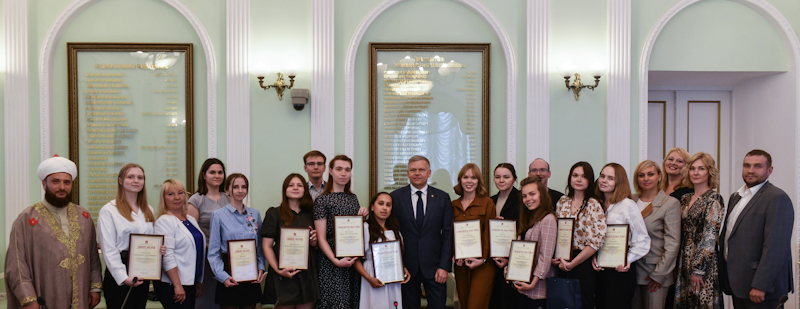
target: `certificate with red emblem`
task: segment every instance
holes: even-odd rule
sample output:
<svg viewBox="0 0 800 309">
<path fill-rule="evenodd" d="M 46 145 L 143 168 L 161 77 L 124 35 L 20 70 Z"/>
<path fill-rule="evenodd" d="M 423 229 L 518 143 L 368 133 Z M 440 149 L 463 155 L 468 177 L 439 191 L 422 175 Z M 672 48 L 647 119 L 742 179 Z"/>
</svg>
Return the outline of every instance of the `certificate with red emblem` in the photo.
<svg viewBox="0 0 800 309">
<path fill-rule="evenodd" d="M 162 260 L 160 249 L 163 243 L 164 235 L 140 234 L 130 234 L 128 264 L 128 273 L 129 277 L 136 277 L 141 280 L 161 280 Z"/>
<path fill-rule="evenodd" d="M 482 258 L 482 251 L 481 224 L 480 220 L 469 220 L 467 221 L 454 222 L 454 235 L 455 259 L 478 258 Z"/>
<path fill-rule="evenodd" d="M 280 230 L 279 266 L 280 269 L 292 268 L 302 270 L 308 270 L 308 260 L 309 250 L 310 230 L 307 228 L 300 228 L 282 227 Z"/>
<path fill-rule="evenodd" d="M 334 237 L 335 253 L 336 257 L 362 257 L 365 255 L 363 227 L 363 216 L 334 216 Z"/>
<path fill-rule="evenodd" d="M 246 282 L 250 282 L 258 280 L 257 255 L 256 239 L 242 239 L 240 240 L 228 240 L 228 253 L 230 269 L 230 274 L 236 282 L 241 283 Z"/>
</svg>

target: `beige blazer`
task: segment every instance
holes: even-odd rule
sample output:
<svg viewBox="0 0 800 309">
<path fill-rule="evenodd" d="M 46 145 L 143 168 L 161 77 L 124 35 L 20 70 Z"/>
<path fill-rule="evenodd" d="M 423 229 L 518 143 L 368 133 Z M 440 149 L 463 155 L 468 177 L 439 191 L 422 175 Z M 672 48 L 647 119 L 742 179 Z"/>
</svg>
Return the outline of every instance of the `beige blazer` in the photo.
<svg viewBox="0 0 800 309">
<path fill-rule="evenodd" d="M 680 241 L 681 213 L 679 201 L 660 190 L 652 203 L 653 207 L 652 212 L 644 219 L 651 242 L 649 252 L 642 258 L 636 261 L 637 281 L 638 285 L 646 285 L 650 283 L 645 278 L 650 278 L 664 286 L 672 285 L 675 281 L 674 271 L 679 253 Z M 634 195 L 632 199 L 638 202 L 638 195 Z"/>
</svg>

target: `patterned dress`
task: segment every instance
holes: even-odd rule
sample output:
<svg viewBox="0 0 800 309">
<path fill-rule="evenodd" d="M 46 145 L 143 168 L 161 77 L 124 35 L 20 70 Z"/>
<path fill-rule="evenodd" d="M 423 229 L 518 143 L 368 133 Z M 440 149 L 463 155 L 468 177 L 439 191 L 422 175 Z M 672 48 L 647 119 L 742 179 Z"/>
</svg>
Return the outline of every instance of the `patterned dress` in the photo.
<svg viewBox="0 0 800 309">
<path fill-rule="evenodd" d="M 318 256 L 319 281 L 320 289 L 320 298 L 316 305 L 317 309 L 338 309 L 359 308 L 361 276 L 356 271 L 354 267 L 344 268 L 336 267 L 320 249 Z M 314 204 L 314 220 L 327 219 L 327 241 L 331 249 L 335 251 L 334 240 L 334 216 L 356 216 L 360 207 L 356 195 L 348 193 L 338 192 L 318 196 Z"/>
<path fill-rule="evenodd" d="M 681 251 L 677 269 L 675 308 L 709 308 L 718 309 L 723 308 L 722 296 L 719 284 L 717 257 L 715 248 L 724 214 L 724 201 L 720 194 L 712 190 L 704 192 L 690 207 L 690 202 L 695 193 L 685 194 L 681 199 L 682 218 L 681 231 Z M 691 274 L 702 275 L 705 286 L 700 288 L 700 292 L 696 293 L 691 286 Z"/>
</svg>

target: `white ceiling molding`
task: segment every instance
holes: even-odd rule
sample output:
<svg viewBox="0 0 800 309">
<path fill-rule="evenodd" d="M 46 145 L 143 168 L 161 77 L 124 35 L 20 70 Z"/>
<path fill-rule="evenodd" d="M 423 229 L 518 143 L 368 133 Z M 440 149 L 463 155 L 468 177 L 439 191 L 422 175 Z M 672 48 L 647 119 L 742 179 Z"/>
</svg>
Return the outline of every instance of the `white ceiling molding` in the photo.
<svg viewBox="0 0 800 309">
<path fill-rule="evenodd" d="M 227 0 L 226 5 L 226 105 L 226 137 L 228 170 L 232 172 L 239 172 L 250 178 L 251 158 L 251 146 L 249 70 L 248 66 L 249 58 L 250 0 Z"/>
<path fill-rule="evenodd" d="M 541 158 L 549 162 L 550 144 L 550 97 L 548 63 L 549 24 L 549 0 L 528 0 L 527 7 L 527 65 L 526 94 L 527 98 L 526 119 L 526 164 L 537 158 Z M 516 162 L 510 161 L 514 165 Z"/>
<path fill-rule="evenodd" d="M 451 0 L 462 4 L 471 9 L 483 18 L 490 26 L 498 37 L 505 59 L 507 80 L 506 81 L 506 100 L 507 114 L 506 143 L 507 148 L 506 162 L 516 163 L 516 157 L 516 65 L 514 53 L 508 36 L 501 24 L 488 9 L 476 0 Z M 354 121 L 355 113 L 354 109 L 355 99 L 354 89 L 355 69 L 355 60 L 358 48 L 364 35 L 371 24 L 384 12 L 393 6 L 407 0 L 384 0 L 373 8 L 364 18 L 356 29 L 349 45 L 345 66 L 345 154 L 355 160 L 354 156 L 355 152 L 354 145 Z"/>
<path fill-rule="evenodd" d="M 645 160 L 647 155 L 648 117 L 648 77 L 650 56 L 658 36 L 668 22 L 683 9 L 702 0 L 680 0 L 666 11 L 654 25 L 646 39 L 640 61 L 639 74 L 639 160 Z M 758 13 L 770 22 L 779 34 L 783 41 L 791 50 L 793 57 L 790 62 L 794 64 L 795 82 L 795 103 L 796 119 L 795 124 L 800 124 L 800 40 L 789 22 L 778 9 L 765 0 L 730 0 L 749 7 Z M 795 125 L 795 178 L 795 201 L 800 201 L 800 125 Z M 788 304 L 797 309 L 800 305 L 800 299 L 794 296 Z M 797 223 L 800 216 L 800 212 L 795 211 L 795 229 L 800 229 Z M 792 252 L 794 265 L 798 262 L 798 252 Z M 793 279 L 797 280 L 799 270 L 795 267 Z M 800 293 L 796 293 L 799 298 Z"/>
<path fill-rule="evenodd" d="M 40 159 L 44 160 L 53 154 L 52 146 L 53 134 L 52 119 L 53 101 L 52 86 L 53 80 L 51 71 L 53 67 L 55 52 L 58 42 L 71 21 L 89 6 L 101 0 L 74 0 L 60 13 L 47 33 L 44 40 L 39 60 L 40 130 Z M 206 55 L 207 79 L 208 139 L 208 157 L 217 157 L 217 113 L 216 98 L 217 75 L 214 49 L 208 34 L 196 16 L 180 0 L 161 0 L 180 12 L 192 26 L 197 33 Z"/>
<path fill-rule="evenodd" d="M 28 47 L 28 0 L 4 0 L 3 5 L 4 31 L 5 44 L 4 101 L 4 138 L 5 142 L 4 153 L 5 189 L 5 239 L 7 244 L 11 228 L 19 213 L 30 205 L 30 139 L 29 84 Z"/>
<path fill-rule="evenodd" d="M 608 26 L 609 48 L 609 61 L 607 101 L 607 162 L 616 162 L 630 170 L 631 163 L 630 156 L 630 151 L 631 75 L 631 0 L 608 0 Z"/>
<path fill-rule="evenodd" d="M 329 158 L 333 157 L 335 153 L 335 106 L 335 26 L 334 22 L 335 10 L 335 0 L 312 0 L 312 50 L 313 54 L 311 88 L 315 91 L 310 97 L 311 128 L 311 149 L 320 151 Z"/>
</svg>

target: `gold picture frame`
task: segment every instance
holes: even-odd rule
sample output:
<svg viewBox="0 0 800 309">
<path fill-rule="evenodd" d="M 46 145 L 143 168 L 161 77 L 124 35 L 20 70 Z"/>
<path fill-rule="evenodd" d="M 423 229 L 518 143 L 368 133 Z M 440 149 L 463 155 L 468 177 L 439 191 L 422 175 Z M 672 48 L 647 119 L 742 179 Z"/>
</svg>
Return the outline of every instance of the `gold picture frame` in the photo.
<svg viewBox="0 0 800 309">
<path fill-rule="evenodd" d="M 491 43 L 382 43 L 370 42 L 369 47 L 369 179 L 370 196 L 374 196 L 381 186 L 385 192 L 407 185 L 396 177 L 405 178 L 402 165 L 414 154 L 424 154 L 418 150 L 398 151 L 397 146 L 393 149 L 386 148 L 386 138 L 394 136 L 394 140 L 404 145 L 414 145 L 418 147 L 426 142 L 404 140 L 386 132 L 386 130 L 407 130 L 411 125 L 423 132 L 433 132 L 425 128 L 430 124 L 415 122 L 420 118 L 410 114 L 423 113 L 428 116 L 434 104 L 438 113 L 446 113 L 460 123 L 451 131 L 464 136 L 458 142 L 468 145 L 452 152 L 465 156 L 449 166 L 437 166 L 436 153 L 426 155 L 431 161 L 432 173 L 431 184 L 453 195 L 453 189 L 459 169 L 466 163 L 475 163 L 482 169 L 485 183 L 489 183 L 490 143 L 490 111 Z M 453 184 L 436 183 L 437 170 L 446 170 L 444 179 Z M 396 60 L 398 53 L 405 53 L 405 59 Z M 392 63 L 382 64 L 386 57 L 392 58 Z M 387 110 L 392 110 L 392 116 L 387 117 Z M 392 185 L 383 179 L 393 179 Z M 390 160 L 383 157 L 392 154 Z M 388 100 L 391 96 L 401 98 Z M 450 58 L 459 58 L 458 62 Z"/>
<path fill-rule="evenodd" d="M 141 159 L 139 153 L 135 155 L 137 163 L 145 167 L 148 178 L 149 195 L 158 194 L 162 177 L 184 179 L 186 192 L 194 192 L 193 75 L 193 43 L 118 43 L 68 42 L 67 48 L 69 147 L 69 157 L 77 165 L 82 177 L 75 180 L 72 199 L 74 203 L 81 203 L 81 191 L 87 191 L 87 195 L 102 194 L 84 204 L 95 215 L 103 198 L 111 196 L 116 187 L 116 176 L 126 157 L 120 162 L 115 158 L 101 166 L 93 167 L 82 167 L 81 156 L 85 155 L 118 156 L 126 151 L 157 150 L 165 149 L 163 163 L 169 168 L 146 168 L 150 158 Z M 171 122 L 164 125 L 163 135 L 165 146 L 159 146 L 153 137 L 152 146 L 142 146 L 138 134 L 140 129 L 149 130 L 148 116 L 154 121 Z M 111 139 L 110 146 L 103 146 L 96 151 L 82 149 L 81 142 L 91 143 L 90 137 Z M 100 123 L 96 130 L 90 129 L 89 121 L 107 121 L 105 119 L 146 123 L 132 130 L 126 123 Z M 99 59 L 112 59 L 106 63 L 92 63 L 78 62 L 80 57 L 95 57 Z M 181 135 L 185 135 L 184 147 L 185 157 L 180 156 Z M 91 190 L 84 187 L 91 183 L 99 190 Z M 146 107 L 153 107 L 145 113 L 137 109 Z M 102 73 L 89 73 L 93 70 L 105 69 Z M 160 160 L 153 151 L 153 157 L 157 164 Z M 86 132 L 82 132 L 81 123 L 85 123 Z M 135 140 L 126 146 L 126 138 Z M 186 177 L 179 177 L 181 167 Z M 154 107 L 157 101 L 166 105 Z M 132 112 L 124 107 L 136 108 Z M 185 119 L 179 120 L 181 111 Z M 97 105 L 89 107 L 90 102 Z M 101 175 L 94 179 L 92 175 Z"/>
</svg>

